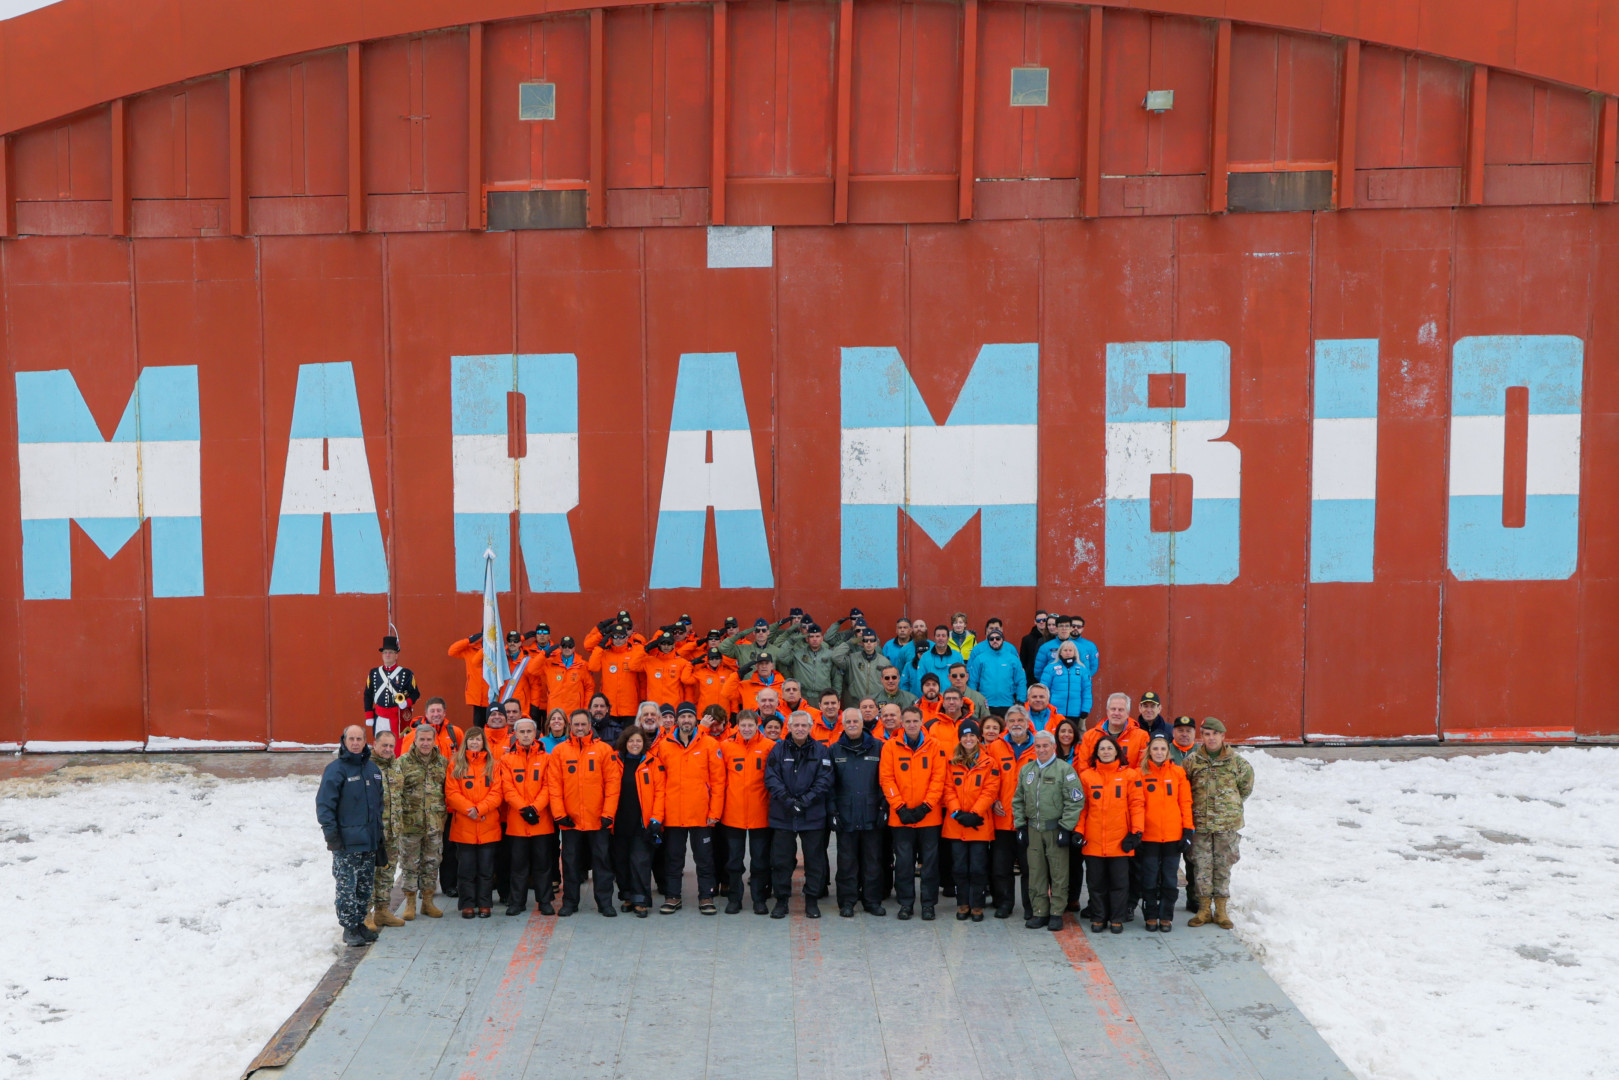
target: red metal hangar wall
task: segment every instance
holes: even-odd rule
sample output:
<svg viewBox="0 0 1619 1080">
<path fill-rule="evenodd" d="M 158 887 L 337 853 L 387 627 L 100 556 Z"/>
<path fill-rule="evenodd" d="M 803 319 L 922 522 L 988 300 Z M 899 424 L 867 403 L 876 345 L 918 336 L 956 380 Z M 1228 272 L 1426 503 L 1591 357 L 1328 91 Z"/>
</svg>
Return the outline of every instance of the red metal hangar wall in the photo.
<svg viewBox="0 0 1619 1080">
<path fill-rule="evenodd" d="M 1609 738 L 1619 676 L 1619 387 L 1611 297 L 1619 287 L 1619 23 L 1589 5 L 1287 3 L 1113 5 L 865 0 L 599 6 L 469 2 L 240 4 L 70 0 L 0 25 L 0 356 L 0 746 L 330 743 L 391 623 L 428 692 L 461 701 L 462 672 L 445 647 L 476 628 L 484 550 L 509 582 L 506 622 L 576 633 L 619 606 L 652 625 L 689 611 L 700 628 L 800 605 L 825 622 L 858 604 L 884 629 L 895 615 L 1005 617 L 1017 635 L 1036 606 L 1083 613 L 1103 656 L 1097 691 L 1158 689 L 1173 711 L 1227 717 L 1246 739 Z"/>
</svg>

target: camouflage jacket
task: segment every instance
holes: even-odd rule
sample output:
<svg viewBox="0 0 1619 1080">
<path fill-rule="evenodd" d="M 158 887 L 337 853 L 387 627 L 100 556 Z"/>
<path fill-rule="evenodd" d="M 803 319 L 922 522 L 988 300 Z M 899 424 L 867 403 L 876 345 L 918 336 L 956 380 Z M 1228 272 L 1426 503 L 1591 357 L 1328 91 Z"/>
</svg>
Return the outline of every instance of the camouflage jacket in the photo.
<svg viewBox="0 0 1619 1080">
<path fill-rule="evenodd" d="M 1222 831 L 1237 830 L 1243 827 L 1243 803 L 1253 790 L 1254 774 L 1251 766 L 1233 748 L 1226 746 L 1218 756 L 1211 756 L 1204 747 L 1200 746 L 1187 756 L 1183 764 L 1192 792 L 1194 824 L 1198 831 Z"/>
<path fill-rule="evenodd" d="M 445 810 L 444 785 L 448 762 L 442 753 L 436 753 L 425 761 L 412 749 L 397 761 L 395 771 L 399 776 L 396 802 L 398 806 L 397 825 L 401 834 L 416 835 L 442 831 Z"/>
<path fill-rule="evenodd" d="M 401 812 L 403 800 L 402 792 L 403 778 L 398 759 L 394 758 L 384 759 L 374 754 L 373 760 L 378 766 L 383 778 L 383 832 L 385 844 L 392 847 L 401 833 Z"/>
</svg>

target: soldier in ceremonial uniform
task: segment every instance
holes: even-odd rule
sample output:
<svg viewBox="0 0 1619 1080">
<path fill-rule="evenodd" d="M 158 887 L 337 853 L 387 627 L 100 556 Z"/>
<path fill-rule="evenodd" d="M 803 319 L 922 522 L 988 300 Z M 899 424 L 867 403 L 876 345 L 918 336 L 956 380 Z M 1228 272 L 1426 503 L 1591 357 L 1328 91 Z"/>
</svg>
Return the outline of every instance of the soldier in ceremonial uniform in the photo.
<svg viewBox="0 0 1619 1080">
<path fill-rule="evenodd" d="M 398 739 L 409 726 L 410 716 L 420 696 L 414 673 L 399 664 L 400 645 L 397 636 L 386 635 L 379 650 L 382 663 L 368 672 L 362 695 L 365 723 L 372 740 L 384 730 L 392 731 Z"/>
</svg>

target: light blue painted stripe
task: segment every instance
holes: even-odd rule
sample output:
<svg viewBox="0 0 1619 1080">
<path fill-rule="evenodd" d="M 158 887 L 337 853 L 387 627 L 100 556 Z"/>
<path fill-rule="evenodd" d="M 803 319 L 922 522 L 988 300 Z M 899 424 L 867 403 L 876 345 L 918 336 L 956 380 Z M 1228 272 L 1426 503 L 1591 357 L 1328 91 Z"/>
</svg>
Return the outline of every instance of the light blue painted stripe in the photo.
<svg viewBox="0 0 1619 1080">
<path fill-rule="evenodd" d="M 659 511 L 649 579 L 649 587 L 654 589 L 697 588 L 701 586 L 701 575 L 707 511 Z"/>
<path fill-rule="evenodd" d="M 85 517 L 74 518 L 85 533 L 108 558 L 112 558 L 124 547 L 139 528 L 142 519 L 138 517 Z"/>
<path fill-rule="evenodd" d="M 841 423 L 843 428 L 931 426 L 934 422 L 914 383 L 898 350 L 891 347 L 846 347 L 841 350 Z"/>
<path fill-rule="evenodd" d="M 483 552 L 491 547 L 496 557 L 495 570 L 496 581 L 510 581 L 510 515 L 497 513 L 455 513 L 454 518 L 456 573 L 456 591 L 470 593 L 482 593 L 484 580 Z"/>
<path fill-rule="evenodd" d="M 1449 569 L 1460 580 L 1560 580 L 1570 578 L 1577 567 L 1579 497 L 1574 495 L 1531 495 L 1526 498 L 1524 528 L 1506 528 L 1501 525 L 1503 499 L 1499 496 L 1450 496 L 1447 552 Z"/>
<path fill-rule="evenodd" d="M 16 372 L 14 376 L 17 399 L 18 442 L 23 443 L 56 442 L 100 442 L 104 440 L 71 372 L 66 370 Z"/>
<path fill-rule="evenodd" d="M 507 394 L 516 389 L 515 381 L 514 358 L 512 354 L 451 356 L 451 387 L 452 435 L 506 435 L 508 426 Z"/>
<path fill-rule="evenodd" d="M 843 504 L 841 508 L 841 580 L 842 588 L 892 588 L 898 586 L 898 556 L 897 509 L 893 506 Z"/>
<path fill-rule="evenodd" d="M 153 441 L 192 441 L 200 439 L 200 410 L 197 371 L 195 364 L 145 368 L 140 374 L 111 442 Z"/>
<path fill-rule="evenodd" d="M 562 513 L 540 514 L 520 514 L 519 535 L 530 591 L 540 593 L 580 592 L 580 582 L 575 552 L 567 515 Z M 497 564 L 497 581 L 509 580 L 498 575 L 506 572 Z M 481 547 L 477 557 L 483 557 Z"/>
<path fill-rule="evenodd" d="M 1037 507 L 1030 504 L 983 507 L 980 521 L 981 535 L 981 587 L 1023 587 L 1036 585 Z"/>
<path fill-rule="evenodd" d="M 996 344 L 983 345 L 946 421 L 947 425 L 991 425 L 1036 424 L 1038 420 L 1038 345 L 1034 343 Z"/>
<path fill-rule="evenodd" d="M 1163 585 L 1169 582 L 1169 533 L 1151 532 L 1151 504 L 1149 499 L 1107 499 L 1105 509 L 1104 563 L 1106 584 L 1110 586 L 1132 586 Z"/>
<path fill-rule="evenodd" d="M 323 515 L 307 514 L 281 514 L 278 523 L 269 594 L 274 595 L 318 595 L 320 586 L 320 569 L 323 523 Z"/>
<path fill-rule="evenodd" d="M 1314 415 L 1316 419 L 1375 418 L 1378 414 L 1378 339 L 1336 339 L 1316 341 L 1315 350 L 1314 393 Z"/>
<path fill-rule="evenodd" d="M 904 507 L 909 517 L 916 522 L 937 546 L 944 547 L 980 508 L 974 505 L 939 506 L 912 504 Z"/>
<path fill-rule="evenodd" d="M 1180 533 L 1151 532 L 1151 501 L 1109 499 L 1105 508 L 1106 529 L 1104 552 L 1106 584 L 1119 586 L 1213 584 L 1226 584 L 1236 579 L 1240 563 L 1240 499 L 1194 499 L 1191 526 Z"/>
<path fill-rule="evenodd" d="M 1230 416 L 1230 348 L 1224 341 L 1168 341 L 1158 342 L 1109 343 L 1106 348 L 1107 364 L 1107 422 L 1227 420 Z M 1176 373 L 1185 374 L 1186 407 L 1171 411 L 1148 407 L 1148 375 Z"/>
<path fill-rule="evenodd" d="M 761 510 L 715 510 L 717 548 L 721 588 L 770 588 L 774 586 L 769 545 Z"/>
<path fill-rule="evenodd" d="M 578 362 L 574 353 L 562 354 L 520 354 L 516 356 L 516 389 L 525 396 L 525 429 L 528 434 L 575 434 L 579 431 L 578 408 Z M 498 424 L 491 433 L 501 434 L 506 432 L 504 391 L 499 399 Z"/>
<path fill-rule="evenodd" d="M 1368 499 L 1313 500 L 1310 545 L 1312 582 L 1369 582 L 1373 580 L 1376 501 Z"/>
<path fill-rule="evenodd" d="M 150 522 L 152 572 L 151 585 L 153 597 L 204 596 L 204 568 L 201 517 L 153 517 Z"/>
<path fill-rule="evenodd" d="M 388 591 L 388 575 L 386 557 L 378 519 L 375 513 L 335 513 L 330 515 L 333 541 L 334 587 L 337 594 L 382 594 Z"/>
<path fill-rule="evenodd" d="M 1583 372 L 1583 342 L 1577 337 L 1558 335 L 1504 335 L 1459 338 L 1453 349 L 1452 388 L 1452 414 L 1460 416 L 1500 416 L 1504 410 L 1506 387 L 1525 386 L 1529 391 L 1528 411 L 1532 414 L 1576 414 L 1581 411 Z"/>
<path fill-rule="evenodd" d="M 333 362 L 300 365 L 290 434 L 290 438 L 331 438 L 364 436 L 360 415 L 352 362 Z"/>
<path fill-rule="evenodd" d="M 67 599 L 71 597 L 71 550 L 69 519 L 26 519 L 21 521 L 22 533 L 22 562 L 24 599 Z"/>
<path fill-rule="evenodd" d="M 680 356 L 671 422 L 671 431 L 748 430 L 749 424 L 736 353 L 687 353 Z"/>
</svg>

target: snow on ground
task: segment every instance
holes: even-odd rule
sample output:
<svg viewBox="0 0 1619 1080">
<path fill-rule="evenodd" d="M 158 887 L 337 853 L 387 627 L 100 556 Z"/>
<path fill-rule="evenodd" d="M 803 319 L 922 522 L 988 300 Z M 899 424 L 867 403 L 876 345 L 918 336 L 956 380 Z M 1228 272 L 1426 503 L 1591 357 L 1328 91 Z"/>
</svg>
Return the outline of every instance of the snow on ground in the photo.
<svg viewBox="0 0 1619 1080">
<path fill-rule="evenodd" d="M 1247 806 L 1242 858 L 1233 875 L 1233 918 L 1242 937 L 1260 954 L 1266 968 L 1361 1080 L 1515 1080 L 1529 1075 L 1571 1080 L 1619 1075 L 1611 1052 L 1619 986 L 1619 750 L 1563 748 L 1547 752 L 1391 761 L 1311 761 L 1250 752 L 1257 787 Z"/>
<path fill-rule="evenodd" d="M 317 777 L 222 781 L 167 762 L 63 770 L 49 779 L 0 782 L 0 1052 L 0 1077 L 28 1080 L 104 1077 L 222 1080 L 237 1077 L 330 965 L 339 934 L 332 912 L 329 858 L 312 816 Z M 131 779 L 78 783 L 71 777 L 110 773 Z"/>
</svg>

